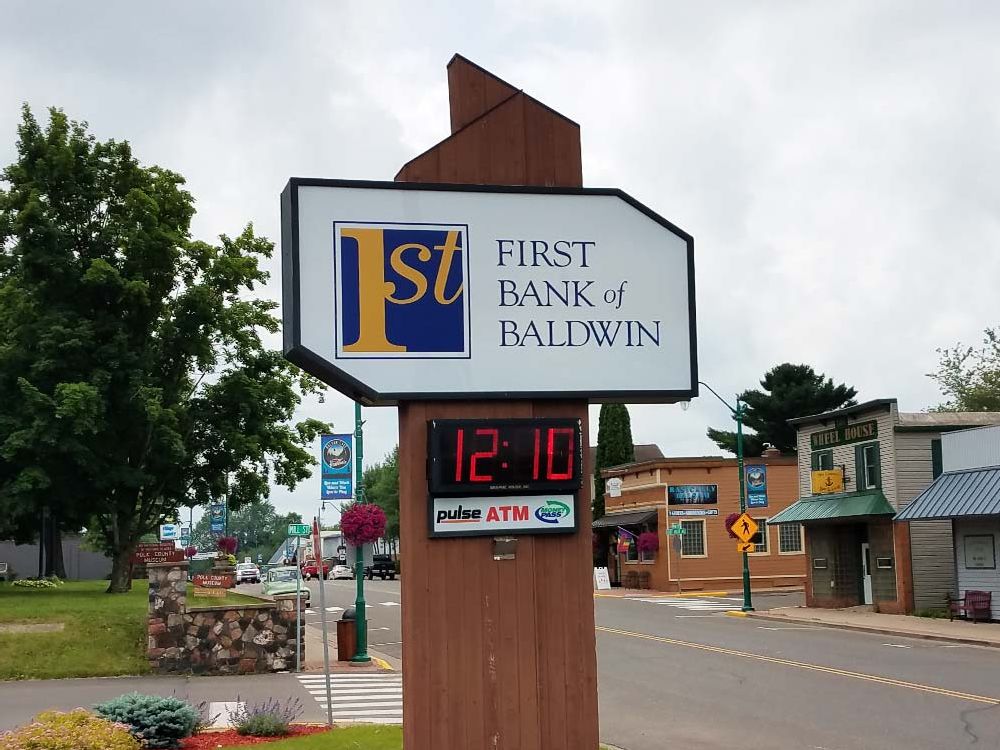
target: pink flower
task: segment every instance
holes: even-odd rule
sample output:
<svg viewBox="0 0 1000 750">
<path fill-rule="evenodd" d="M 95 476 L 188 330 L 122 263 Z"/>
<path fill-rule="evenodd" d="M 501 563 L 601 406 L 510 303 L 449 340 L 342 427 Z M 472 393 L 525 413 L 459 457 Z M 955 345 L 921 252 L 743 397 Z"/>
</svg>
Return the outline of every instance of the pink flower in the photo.
<svg viewBox="0 0 1000 750">
<path fill-rule="evenodd" d="M 353 503 L 342 510 L 340 525 L 345 538 L 354 546 L 375 542 L 385 534 L 386 518 L 384 511 L 377 505 L 369 503 Z"/>
</svg>

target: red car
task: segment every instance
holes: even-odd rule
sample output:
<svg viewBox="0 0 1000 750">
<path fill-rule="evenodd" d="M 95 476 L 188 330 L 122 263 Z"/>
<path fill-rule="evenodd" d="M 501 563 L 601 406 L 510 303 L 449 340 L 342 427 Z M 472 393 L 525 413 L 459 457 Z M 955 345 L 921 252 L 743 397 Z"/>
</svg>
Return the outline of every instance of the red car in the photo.
<svg viewBox="0 0 1000 750">
<path fill-rule="evenodd" d="M 316 560 L 306 560 L 301 566 L 302 577 L 306 580 L 319 577 L 319 566 Z M 322 574 L 324 580 L 328 579 L 330 571 L 330 564 L 323 560 L 323 569 Z"/>
</svg>

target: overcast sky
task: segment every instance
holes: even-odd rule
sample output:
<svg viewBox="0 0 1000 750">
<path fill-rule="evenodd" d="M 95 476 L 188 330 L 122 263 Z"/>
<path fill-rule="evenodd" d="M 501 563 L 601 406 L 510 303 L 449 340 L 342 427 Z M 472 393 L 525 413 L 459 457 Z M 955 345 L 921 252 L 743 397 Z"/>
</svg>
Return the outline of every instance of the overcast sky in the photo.
<svg viewBox="0 0 1000 750">
<path fill-rule="evenodd" d="M 608 0 L 515 0 L 471 2 L 57 2 L 7 0 L 0 25 L 0 163 L 11 162 L 20 105 L 63 107 L 71 117 L 88 121 L 96 137 L 130 140 L 139 159 L 181 172 L 198 202 L 195 235 L 206 240 L 252 221 L 260 232 L 278 241 L 279 192 L 290 175 L 391 180 L 402 164 L 449 134 L 445 63 L 458 51 L 581 124 L 585 186 L 619 186 L 695 236 L 700 368 L 702 377 L 727 396 L 755 384 L 765 370 L 781 361 L 803 362 L 858 389 L 860 398 L 898 397 L 901 410 L 922 410 L 941 401 L 927 373 L 936 367 L 936 347 L 979 340 L 982 328 L 1000 323 L 1000 179 L 1000 6 L 986 2 L 612 2 Z M 633 406 L 633 437 L 675 456 L 718 453 L 704 429 L 728 424 L 726 410 L 707 393 L 684 412 L 677 406 Z M 366 457 L 381 458 L 397 442 L 395 409 L 366 409 Z M 352 402 L 336 393 L 302 411 L 348 431 L 353 427 Z M 292 493 L 276 488 L 272 497 L 279 508 L 313 515 L 319 485 L 315 477 Z M 275 262 L 268 293 L 279 299 L 281 274 Z"/>
</svg>

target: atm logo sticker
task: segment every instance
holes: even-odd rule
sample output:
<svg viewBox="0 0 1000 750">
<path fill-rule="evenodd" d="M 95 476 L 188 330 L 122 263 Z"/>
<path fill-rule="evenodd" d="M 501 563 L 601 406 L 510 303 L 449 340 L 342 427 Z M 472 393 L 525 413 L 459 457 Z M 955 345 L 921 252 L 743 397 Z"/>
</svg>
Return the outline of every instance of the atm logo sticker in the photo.
<svg viewBox="0 0 1000 750">
<path fill-rule="evenodd" d="M 571 514 L 570 506 L 560 501 L 552 500 L 548 500 L 545 505 L 535 510 L 535 517 L 540 521 L 549 524 L 559 524 L 562 519 L 568 519 Z"/>
<path fill-rule="evenodd" d="M 336 308 L 336 358 L 373 359 L 396 358 L 467 358 L 471 356 L 469 314 L 468 226 L 463 224 L 411 224 L 334 222 L 334 237 Z"/>
</svg>

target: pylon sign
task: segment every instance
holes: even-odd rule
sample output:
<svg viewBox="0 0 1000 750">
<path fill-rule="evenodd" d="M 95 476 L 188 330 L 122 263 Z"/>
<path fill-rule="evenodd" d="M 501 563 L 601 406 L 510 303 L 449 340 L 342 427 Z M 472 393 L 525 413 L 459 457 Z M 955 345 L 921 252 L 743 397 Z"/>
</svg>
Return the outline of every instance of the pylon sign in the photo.
<svg viewBox="0 0 1000 750">
<path fill-rule="evenodd" d="M 470 186 L 291 179 L 282 195 L 283 311 L 286 358 L 354 399 L 381 404 L 424 399 L 586 398 L 592 401 L 673 402 L 698 395 L 692 237 L 662 217 L 617 189 Z"/>
</svg>

